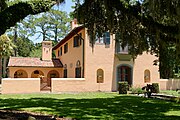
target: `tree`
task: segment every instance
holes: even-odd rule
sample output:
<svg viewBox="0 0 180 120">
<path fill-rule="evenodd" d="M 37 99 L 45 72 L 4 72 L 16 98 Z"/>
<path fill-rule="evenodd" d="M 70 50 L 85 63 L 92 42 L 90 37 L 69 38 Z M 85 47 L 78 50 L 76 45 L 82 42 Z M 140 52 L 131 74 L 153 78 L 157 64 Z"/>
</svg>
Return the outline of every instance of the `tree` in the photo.
<svg viewBox="0 0 180 120">
<path fill-rule="evenodd" d="M 67 13 L 62 11 L 52 9 L 49 11 L 50 23 L 50 28 L 52 32 L 51 37 L 52 38 L 54 39 L 52 40 L 58 41 L 58 40 L 63 38 L 69 30 L 69 25 L 68 23 L 70 22 L 70 18 L 68 17 Z"/>
<path fill-rule="evenodd" d="M 58 39 L 62 39 L 69 30 L 68 27 L 69 24 L 67 23 L 71 20 L 68 17 L 67 13 L 62 11 L 51 9 L 50 11 L 43 13 L 42 13 L 35 18 L 33 22 L 32 20 L 30 23 L 34 23 L 35 28 L 32 28 L 32 29 L 34 32 L 34 34 L 38 34 L 38 39 L 41 35 L 42 36 L 42 40 L 50 40 L 48 39 L 58 41 Z"/>
<path fill-rule="evenodd" d="M 22 1 L 19 2 L 19 0 L 16 4 L 10 5 L 12 6 L 7 7 L 6 0 L 1 0 L 0 7 L 1 8 L 0 13 L 0 31 L 0 35 L 4 34 L 7 29 L 13 26 L 18 22 L 23 19 L 27 16 L 31 14 L 32 15 L 34 15 L 43 12 L 47 11 L 54 5 L 58 2 L 59 3 L 61 3 L 65 0 L 38 0 Z"/>
<path fill-rule="evenodd" d="M 2 75 L 2 58 L 8 56 L 12 54 L 14 45 L 10 39 L 9 38 L 9 37 L 4 34 L 5 35 L 1 35 L 0 38 L 0 81 L 1 83 Z"/>
<path fill-rule="evenodd" d="M 20 56 L 25 57 L 29 57 L 32 50 L 33 52 L 34 48 L 34 43 L 30 40 L 26 38 L 22 38 L 18 37 L 16 44 L 15 42 L 17 53 L 17 55 Z"/>
<path fill-rule="evenodd" d="M 116 40 L 120 42 L 123 48 L 128 44 L 130 53 L 134 58 L 139 54 L 142 54 L 143 51 L 147 51 L 158 55 L 160 59 L 159 60 L 160 65 L 166 65 L 163 60 L 166 57 L 163 57 L 167 48 L 161 46 L 164 44 L 170 45 L 171 41 L 174 45 L 176 50 L 175 51 L 178 60 L 180 56 L 179 32 L 180 34 L 180 1 L 168 0 L 94 0 L 88 1 L 90 0 L 84 0 L 76 4 L 74 16 L 78 19 L 79 23 L 84 24 L 84 26 L 88 28 L 88 32 L 91 37 L 92 45 L 94 42 L 95 35 L 97 32 L 100 37 L 104 31 L 109 31 L 112 33 L 116 34 Z M 164 67 L 161 67 L 160 71 L 166 70 L 168 69 L 161 69 Z"/>
</svg>

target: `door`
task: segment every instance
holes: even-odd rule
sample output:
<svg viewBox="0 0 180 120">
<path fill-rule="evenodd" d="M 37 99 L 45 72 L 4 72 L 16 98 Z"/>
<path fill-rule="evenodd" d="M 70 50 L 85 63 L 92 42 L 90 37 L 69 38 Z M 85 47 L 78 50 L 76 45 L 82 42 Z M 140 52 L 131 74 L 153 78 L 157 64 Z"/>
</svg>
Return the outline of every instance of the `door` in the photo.
<svg viewBox="0 0 180 120">
<path fill-rule="evenodd" d="M 129 85 L 132 85 L 132 71 L 130 67 L 125 65 L 121 66 L 119 66 L 117 70 L 117 74 L 118 72 L 117 77 L 117 82 L 122 81 L 127 81 Z"/>
</svg>

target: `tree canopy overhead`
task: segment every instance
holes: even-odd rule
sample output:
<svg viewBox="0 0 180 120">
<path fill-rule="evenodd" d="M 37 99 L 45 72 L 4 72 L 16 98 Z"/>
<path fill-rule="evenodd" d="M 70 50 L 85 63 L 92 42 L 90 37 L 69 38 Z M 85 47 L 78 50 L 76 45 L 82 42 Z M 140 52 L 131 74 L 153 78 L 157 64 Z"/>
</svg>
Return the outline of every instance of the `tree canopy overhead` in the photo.
<svg viewBox="0 0 180 120">
<path fill-rule="evenodd" d="M 180 57 L 180 40 L 179 42 L 180 36 L 180 0 L 86 0 L 80 1 L 82 0 L 76 0 L 78 1 L 76 5 L 74 15 L 78 20 L 79 23 L 84 25 L 88 30 L 89 35 L 91 35 L 91 44 L 95 43 L 95 36 L 97 33 L 100 37 L 104 31 L 109 31 L 112 33 L 116 34 L 116 41 L 121 43 L 122 47 L 129 46 L 129 51 L 131 55 L 135 58 L 138 54 L 142 54 L 143 51 L 147 51 L 153 53 L 155 53 L 158 57 L 160 73 L 163 73 L 165 76 L 162 78 L 168 78 L 173 76 L 171 74 L 173 67 L 180 63 L 175 64 Z M 172 69 L 167 69 L 170 65 Z"/>
<path fill-rule="evenodd" d="M 9 6 L 8 6 L 6 2 L 9 0 L 1 0 L 0 3 L 0 35 L 2 35 L 8 29 L 13 26 L 18 22 L 26 17 L 26 16 L 31 14 L 32 15 L 47 11 L 54 5 L 57 3 L 60 3 L 65 1 L 63 0 L 26 0 L 28 1 L 19 0 L 16 3 Z"/>
<path fill-rule="evenodd" d="M 155 51 L 159 48 L 159 43 L 161 40 L 169 42 L 169 41 L 174 42 L 179 39 L 180 27 L 180 1 L 178 0 L 121 0 L 83 0 L 85 1 L 76 5 L 75 17 L 77 17 L 78 21 L 83 24 L 89 29 L 89 33 L 94 37 L 96 31 L 101 35 L 101 33 L 108 30 L 113 33 L 119 33 L 119 39 L 124 45 L 128 44 L 132 48 L 131 53 L 136 55 L 137 54 L 142 53 L 142 51 L 152 49 L 150 50 Z"/>
</svg>

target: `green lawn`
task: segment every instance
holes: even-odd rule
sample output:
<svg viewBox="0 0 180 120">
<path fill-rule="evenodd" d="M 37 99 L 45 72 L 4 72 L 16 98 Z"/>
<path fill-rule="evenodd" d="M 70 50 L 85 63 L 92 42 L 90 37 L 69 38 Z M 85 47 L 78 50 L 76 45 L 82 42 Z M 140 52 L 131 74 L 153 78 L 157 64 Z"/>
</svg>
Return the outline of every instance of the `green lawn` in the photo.
<svg viewBox="0 0 180 120">
<path fill-rule="evenodd" d="M 173 102 L 158 100 L 149 99 L 140 97 L 123 95 L 119 95 L 116 93 L 81 93 L 79 94 L 40 94 L 8 95 L 0 95 L 0 109 L 5 109 L 22 110 L 29 111 L 38 112 L 56 115 L 75 118 L 79 120 L 80 119 L 96 119 L 109 120 L 130 119 L 147 120 L 149 119 L 156 120 L 154 119 L 173 120 L 180 120 L 180 104 Z"/>
</svg>

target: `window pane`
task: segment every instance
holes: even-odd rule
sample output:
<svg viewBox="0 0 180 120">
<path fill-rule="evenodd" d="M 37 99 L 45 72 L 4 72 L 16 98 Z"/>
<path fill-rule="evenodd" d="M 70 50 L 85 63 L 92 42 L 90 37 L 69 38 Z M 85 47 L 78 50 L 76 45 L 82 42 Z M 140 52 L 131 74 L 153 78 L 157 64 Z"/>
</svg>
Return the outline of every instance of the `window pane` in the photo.
<svg viewBox="0 0 180 120">
<path fill-rule="evenodd" d="M 105 32 L 105 44 L 110 44 L 110 33 L 109 32 Z"/>
<path fill-rule="evenodd" d="M 67 53 L 68 51 L 68 44 L 67 42 L 64 46 L 64 53 Z"/>
</svg>

